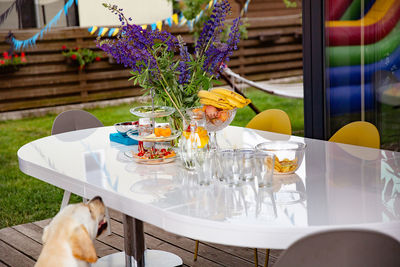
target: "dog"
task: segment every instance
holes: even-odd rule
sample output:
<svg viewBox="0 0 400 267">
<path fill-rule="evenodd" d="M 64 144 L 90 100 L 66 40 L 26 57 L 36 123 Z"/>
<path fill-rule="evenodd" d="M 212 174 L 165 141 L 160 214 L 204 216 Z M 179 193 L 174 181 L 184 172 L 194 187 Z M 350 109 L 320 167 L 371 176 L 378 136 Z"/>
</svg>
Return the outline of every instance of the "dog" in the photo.
<svg viewBox="0 0 400 267">
<path fill-rule="evenodd" d="M 93 240 L 98 236 L 106 229 L 107 225 L 105 218 L 105 206 L 101 198 L 97 196 L 90 200 L 87 204 L 83 203 L 69 205 L 62 209 L 44 229 L 42 240 L 44 245 L 35 267 L 42 267 L 54 266 L 61 267 L 83 267 L 89 266 L 89 263 L 93 263 L 97 261 L 97 255 L 94 247 Z"/>
</svg>

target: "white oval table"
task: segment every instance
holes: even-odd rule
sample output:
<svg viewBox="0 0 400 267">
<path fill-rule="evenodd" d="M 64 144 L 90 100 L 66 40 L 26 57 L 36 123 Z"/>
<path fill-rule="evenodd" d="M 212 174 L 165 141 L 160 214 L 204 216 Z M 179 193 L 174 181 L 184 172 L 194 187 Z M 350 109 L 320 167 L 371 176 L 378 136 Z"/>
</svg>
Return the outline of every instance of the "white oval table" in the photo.
<svg viewBox="0 0 400 267">
<path fill-rule="evenodd" d="M 195 239 L 222 244 L 249 247 L 285 249 L 298 239 L 316 232 L 334 229 L 370 229 L 385 233 L 400 241 L 400 153 L 354 146 L 229 126 L 218 134 L 219 144 L 223 147 L 252 147 L 261 142 L 272 140 L 290 140 L 303 142 L 307 145 L 303 162 L 294 175 L 274 175 L 272 190 L 259 190 L 253 181 L 235 189 L 217 182 L 207 187 L 197 186 L 195 177 L 182 168 L 179 160 L 166 165 L 138 165 L 123 153 L 134 148 L 109 141 L 109 134 L 115 131 L 113 127 L 94 128 L 55 135 L 36 140 L 21 147 L 18 152 L 20 171 L 85 198 L 100 195 L 108 207 L 124 213 L 125 239 L 125 251 L 132 263 L 142 266 L 146 257 L 146 266 L 151 266 L 152 259 L 144 249 L 143 221 L 173 233 Z M 181 260 L 170 255 L 174 266 Z"/>
</svg>

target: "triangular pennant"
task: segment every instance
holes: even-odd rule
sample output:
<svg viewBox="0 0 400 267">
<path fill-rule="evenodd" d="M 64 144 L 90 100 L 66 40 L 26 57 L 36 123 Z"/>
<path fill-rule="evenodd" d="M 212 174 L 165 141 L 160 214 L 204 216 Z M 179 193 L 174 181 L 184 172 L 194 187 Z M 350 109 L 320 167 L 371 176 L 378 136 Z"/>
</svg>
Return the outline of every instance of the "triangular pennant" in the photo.
<svg viewBox="0 0 400 267">
<path fill-rule="evenodd" d="M 166 23 L 171 27 L 172 25 L 172 18 L 170 17 L 166 19 Z"/>
<path fill-rule="evenodd" d="M 102 37 L 107 33 L 109 28 L 106 27 L 102 28 L 102 30 L 100 36 Z"/>
<path fill-rule="evenodd" d="M 161 31 L 162 29 L 162 21 L 157 21 L 156 24 L 158 30 Z"/>
<path fill-rule="evenodd" d="M 151 26 L 152 30 L 154 31 L 157 27 L 156 23 L 152 23 Z"/>
<path fill-rule="evenodd" d="M 179 19 L 180 23 L 178 24 L 181 26 L 185 25 L 187 21 L 185 17 L 184 17 L 182 13 L 181 12 Z"/>
<path fill-rule="evenodd" d="M 208 5 L 208 8 L 211 8 L 213 4 L 213 1 L 211 0 L 210 1 Z"/>
<path fill-rule="evenodd" d="M 95 33 L 97 31 L 98 27 L 96 26 L 92 26 L 94 27 L 89 28 L 89 31 L 91 35 Z"/>
<path fill-rule="evenodd" d="M 115 28 L 111 28 L 108 33 L 108 35 L 110 38 L 113 34 L 115 30 Z"/>
<path fill-rule="evenodd" d="M 113 32 L 112 36 L 116 36 L 118 34 L 119 30 L 119 28 L 114 28 L 114 32 Z"/>
<path fill-rule="evenodd" d="M 172 19 L 175 24 L 178 24 L 179 20 L 178 22 L 178 14 L 176 13 L 172 15 Z"/>
<path fill-rule="evenodd" d="M 141 25 L 142 29 L 145 30 L 146 30 L 148 25 Z"/>
</svg>

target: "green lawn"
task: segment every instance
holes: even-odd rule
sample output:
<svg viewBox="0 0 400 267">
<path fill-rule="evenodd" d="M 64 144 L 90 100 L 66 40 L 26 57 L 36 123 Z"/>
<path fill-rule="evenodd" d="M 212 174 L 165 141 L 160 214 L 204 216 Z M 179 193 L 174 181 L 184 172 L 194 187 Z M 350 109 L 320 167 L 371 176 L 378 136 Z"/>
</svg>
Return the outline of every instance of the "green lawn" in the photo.
<svg viewBox="0 0 400 267">
<path fill-rule="evenodd" d="M 11 121 L 0 122 L 0 145 L 1 143 L 0 162 L 1 166 L 0 173 L 0 229 L 4 227 L 40 220 L 54 216 L 58 212 L 62 198 L 62 190 L 33 178 L 26 175 L 21 172 L 18 167 L 17 150 L 24 144 L 50 134 L 52 123 L 56 115 L 55 115 Z M 269 95 L 260 91 L 253 90 L 249 90 L 246 95 L 252 99 L 254 104 L 261 110 L 273 108 L 279 108 L 284 110 L 288 113 L 292 123 L 293 131 L 301 134 L 304 127 L 303 118 L 303 100 L 287 99 Z M 112 125 L 117 122 L 127 121 L 136 119 L 128 112 L 133 105 L 124 104 L 119 106 L 94 109 L 89 111 L 102 121 L 104 125 Z M 245 126 L 254 115 L 253 111 L 247 107 L 238 111 L 232 125 L 241 126 Z M 73 196 L 71 201 L 76 202 L 81 200 L 77 196 Z"/>
</svg>

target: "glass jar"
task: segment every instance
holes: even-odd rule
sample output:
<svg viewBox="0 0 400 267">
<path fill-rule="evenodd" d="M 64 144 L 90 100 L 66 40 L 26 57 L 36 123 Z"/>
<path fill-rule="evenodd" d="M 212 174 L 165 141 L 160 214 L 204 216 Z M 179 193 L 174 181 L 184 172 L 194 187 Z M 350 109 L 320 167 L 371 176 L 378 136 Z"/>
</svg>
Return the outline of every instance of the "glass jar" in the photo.
<svg viewBox="0 0 400 267">
<path fill-rule="evenodd" d="M 205 120 L 204 113 L 201 108 L 192 108 L 186 110 L 185 115 L 183 122 L 183 129 L 182 134 L 180 138 L 179 145 L 179 152 L 181 160 L 185 168 L 191 170 L 195 170 L 195 161 L 197 153 L 207 151 L 207 146 L 209 138 L 206 130 L 205 129 Z"/>
</svg>

